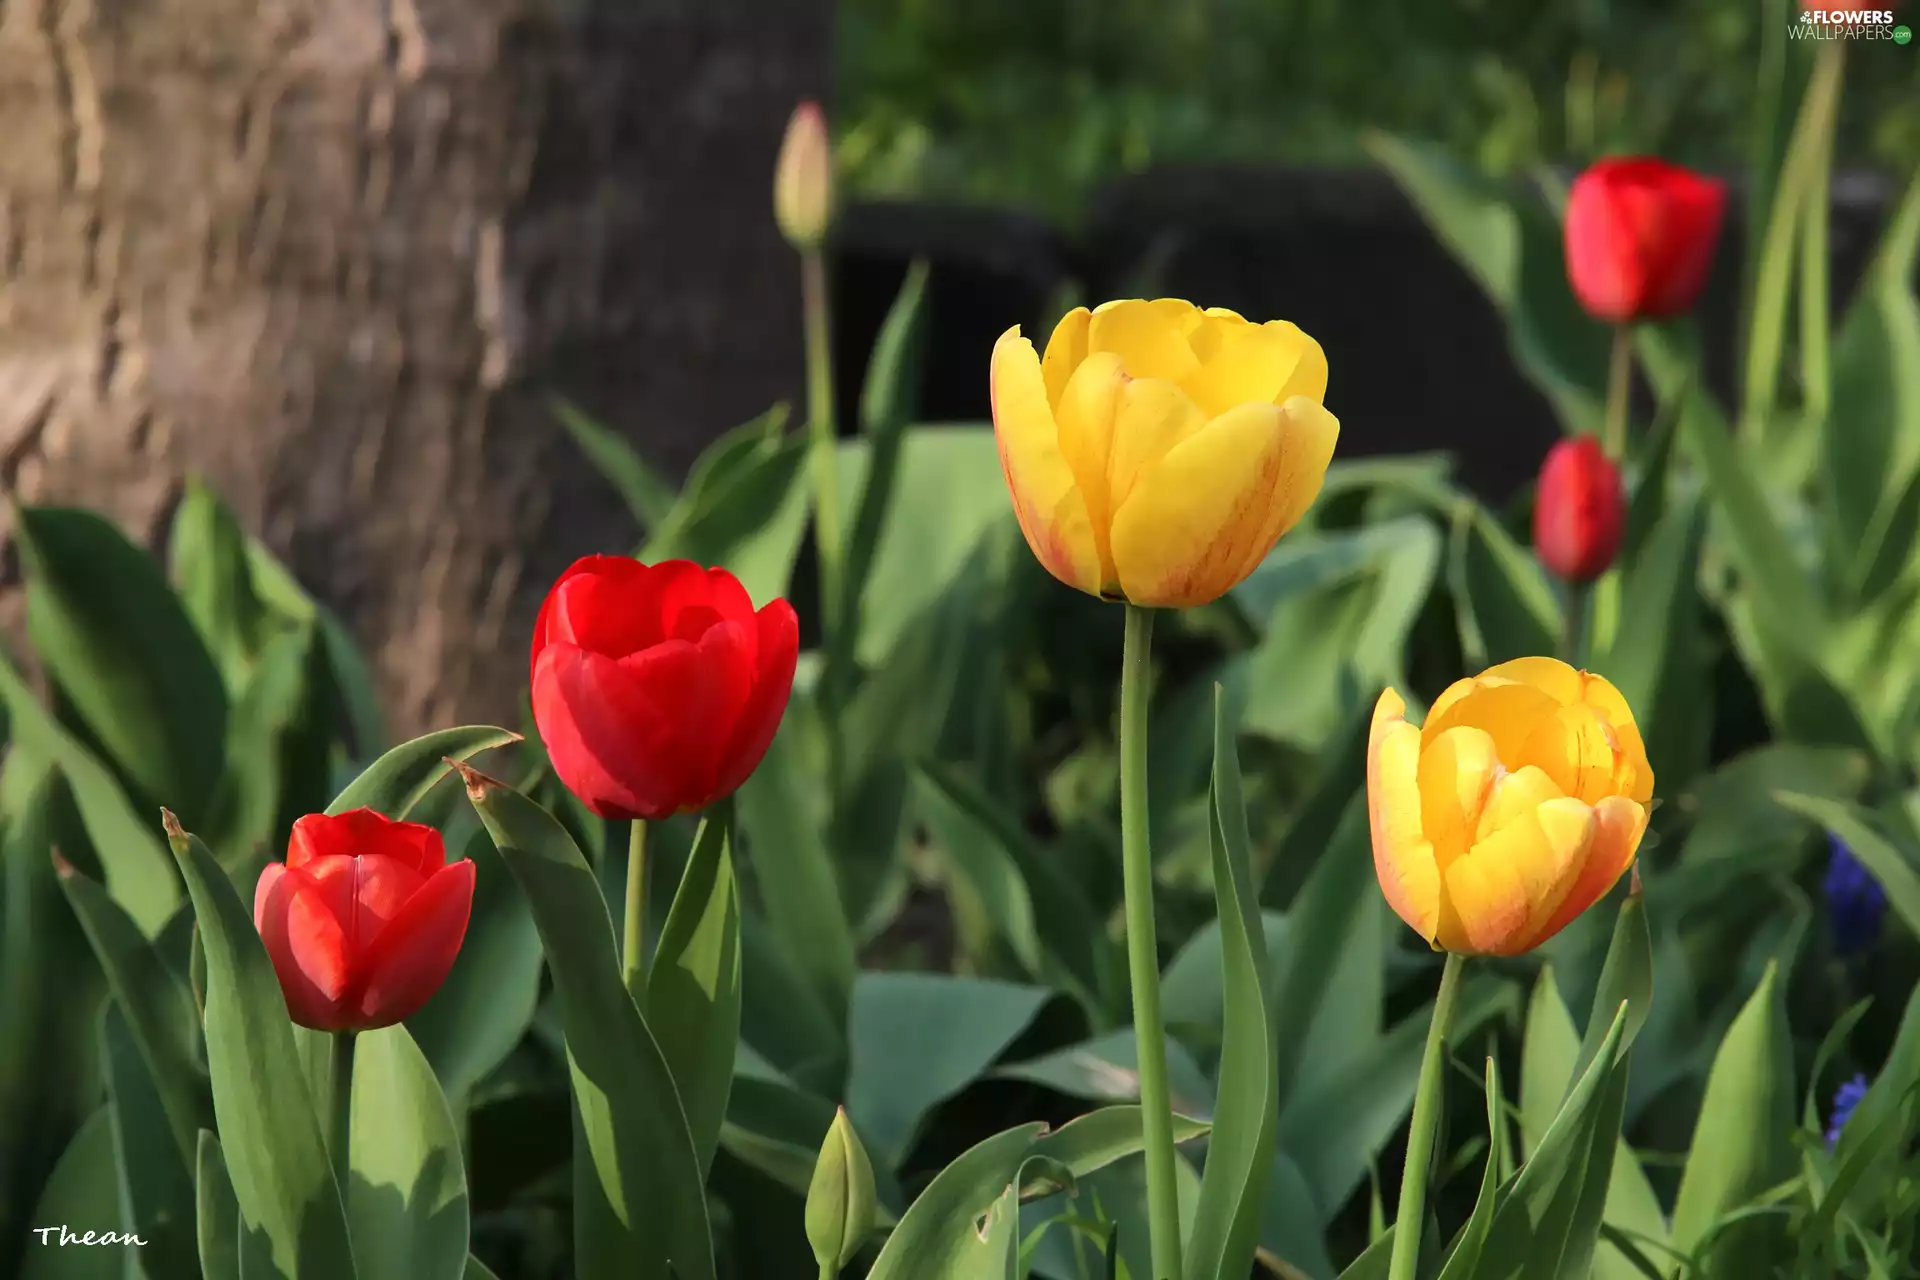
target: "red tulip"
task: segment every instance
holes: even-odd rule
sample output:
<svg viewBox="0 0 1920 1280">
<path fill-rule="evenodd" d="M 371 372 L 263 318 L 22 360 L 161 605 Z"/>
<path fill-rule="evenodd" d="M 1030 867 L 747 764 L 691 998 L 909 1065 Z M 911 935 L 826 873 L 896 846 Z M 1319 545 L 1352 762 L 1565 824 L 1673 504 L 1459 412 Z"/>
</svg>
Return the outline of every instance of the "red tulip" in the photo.
<svg viewBox="0 0 1920 1280">
<path fill-rule="evenodd" d="M 679 560 L 648 566 L 623 556 L 589 556 L 569 567 L 549 594 L 535 623 L 532 651 L 532 713 L 557 775 L 595 813 L 606 818 L 655 820 L 699 809 L 736 791 L 764 757 L 788 704 L 798 653 L 798 620 L 790 604 L 777 598 L 756 613 L 742 584 L 730 573 Z"/>
<path fill-rule="evenodd" d="M 1557 443 L 1549 452 L 1538 482 L 1534 515 L 1534 543 L 1539 560 L 1556 576 L 1572 582 L 1590 582 L 1604 573 L 1613 562 L 1624 532 L 1625 500 L 1620 473 L 1591 434 Z"/>
<path fill-rule="evenodd" d="M 475 883 L 473 863 L 464 859 L 447 865 L 443 836 L 431 826 L 391 819 L 365 807 L 334 816 L 310 814 L 295 822 L 285 863 L 268 864 L 256 884 L 255 922 L 279 978 L 292 1019 L 300 1025 L 324 1031 L 358 1031 L 395 1024 L 417 1012 L 444 982 L 460 949 L 469 920 Z"/>
<path fill-rule="evenodd" d="M 1671 317 L 1690 309 L 1706 281 L 1723 219 L 1726 196 L 1724 183 L 1655 158 L 1610 158 L 1594 164 L 1576 179 L 1569 195 L 1564 228 L 1568 271 L 1572 286 L 1584 308 L 1599 319 L 1613 323 Z"/>
</svg>

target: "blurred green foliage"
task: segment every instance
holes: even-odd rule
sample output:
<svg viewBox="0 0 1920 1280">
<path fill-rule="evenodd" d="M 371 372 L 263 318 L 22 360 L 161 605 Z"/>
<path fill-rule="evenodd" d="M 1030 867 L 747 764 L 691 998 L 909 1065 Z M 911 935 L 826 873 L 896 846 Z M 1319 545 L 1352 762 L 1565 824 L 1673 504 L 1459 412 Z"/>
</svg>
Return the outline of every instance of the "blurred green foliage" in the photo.
<svg viewBox="0 0 1920 1280">
<path fill-rule="evenodd" d="M 1032 206 L 1071 220 L 1087 188 L 1110 176 L 1162 162 L 1361 163 L 1360 131 L 1380 129 L 1426 137 L 1477 168 L 1503 174 L 1541 163 L 1579 163 L 1613 151 L 1654 152 L 1704 168 L 1744 168 L 1755 114 L 1779 77 L 1794 78 L 1799 42 L 1785 38 L 1799 10 L 1782 0 L 1453 0 L 969 0 L 841 0 L 841 157 L 855 188 L 871 194 L 973 199 Z M 1920 47 L 1861 41 L 1852 47 L 1837 163 L 1906 170 L 1920 155 Z"/>
</svg>

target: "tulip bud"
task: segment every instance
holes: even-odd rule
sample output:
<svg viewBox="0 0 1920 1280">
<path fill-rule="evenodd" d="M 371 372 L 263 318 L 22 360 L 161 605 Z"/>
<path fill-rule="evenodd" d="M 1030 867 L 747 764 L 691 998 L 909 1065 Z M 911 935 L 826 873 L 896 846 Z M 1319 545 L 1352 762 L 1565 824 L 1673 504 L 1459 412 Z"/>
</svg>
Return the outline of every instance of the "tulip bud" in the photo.
<svg viewBox="0 0 1920 1280">
<path fill-rule="evenodd" d="M 1569 192 L 1563 233 L 1570 284 L 1583 307 L 1595 317 L 1611 324 L 1672 317 L 1691 309 L 1706 280 L 1723 220 L 1726 192 L 1724 183 L 1655 158 L 1632 157 L 1601 160 L 1577 177 Z"/>
<path fill-rule="evenodd" d="M 831 147 L 824 115 L 818 104 L 809 100 L 798 105 L 791 117 L 777 161 L 774 200 L 776 220 L 783 235 L 797 249 L 815 249 L 824 238 L 832 216 L 834 198 Z"/>
<path fill-rule="evenodd" d="M 812 1178 L 805 1206 L 805 1229 L 818 1265 L 826 1272 L 837 1272 L 853 1258 L 871 1231 L 875 1215 L 876 1192 L 870 1161 L 843 1107 L 837 1113 L 824 1142 Z"/>
<path fill-rule="evenodd" d="M 1594 436 L 1587 435 L 1557 443 L 1548 454 L 1538 482 L 1534 515 L 1534 543 L 1539 560 L 1555 575 L 1570 582 L 1587 583 L 1599 577 L 1611 566 L 1624 533 L 1625 500 L 1621 476 Z"/>
</svg>

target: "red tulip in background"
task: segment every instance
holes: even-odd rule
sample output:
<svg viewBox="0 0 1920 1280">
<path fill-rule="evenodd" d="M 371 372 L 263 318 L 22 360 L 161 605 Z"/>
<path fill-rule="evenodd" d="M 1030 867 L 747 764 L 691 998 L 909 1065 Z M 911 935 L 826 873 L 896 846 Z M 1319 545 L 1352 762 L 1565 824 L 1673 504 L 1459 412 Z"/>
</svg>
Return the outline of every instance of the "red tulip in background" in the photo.
<svg viewBox="0 0 1920 1280">
<path fill-rule="evenodd" d="M 1655 158 L 1628 157 L 1602 160 L 1578 176 L 1570 191 L 1565 220 L 1565 244 L 1570 282 L 1583 307 L 1597 318 L 1612 323 L 1665 318 L 1685 312 L 1693 305 L 1708 275 L 1724 215 L 1726 195 L 1724 183 Z"/>
<path fill-rule="evenodd" d="M 431 826 L 394 820 L 364 807 L 338 815 L 308 814 L 294 824 L 286 862 L 267 865 L 257 883 L 254 913 L 257 927 L 277 972 L 293 1022 L 322 1031 L 359 1031 L 395 1024 L 417 1012 L 444 982 L 461 947 L 472 909 L 474 864 L 464 859 L 448 865 L 443 837 Z"/>
<path fill-rule="evenodd" d="M 1534 513 L 1534 540 L 1537 557 L 1556 577 L 1581 584 L 1596 579 L 1608 569 L 1618 551 L 1625 523 L 1625 498 L 1620 474 L 1593 435 L 1561 441 L 1550 450 L 1538 481 Z"/>
<path fill-rule="evenodd" d="M 551 590 L 536 620 L 532 648 L 532 707 L 535 721 L 559 779 L 595 813 L 605 818 L 655 820 L 701 808 L 736 791 L 764 757 L 788 704 L 798 653 L 798 620 L 790 604 L 777 598 L 756 613 L 747 592 L 733 574 L 678 560 L 648 566 L 623 556 L 588 556 L 570 567 Z"/>
</svg>

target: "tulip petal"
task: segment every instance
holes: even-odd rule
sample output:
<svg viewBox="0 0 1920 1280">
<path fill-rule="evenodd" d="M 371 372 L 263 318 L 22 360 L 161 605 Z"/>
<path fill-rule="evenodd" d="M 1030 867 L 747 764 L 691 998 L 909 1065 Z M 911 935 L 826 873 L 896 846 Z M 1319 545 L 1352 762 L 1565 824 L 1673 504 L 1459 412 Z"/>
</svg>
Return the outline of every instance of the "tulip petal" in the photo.
<svg viewBox="0 0 1920 1280">
<path fill-rule="evenodd" d="M 1604 798 L 1595 807 L 1595 829 L 1590 849 L 1578 875 L 1564 900 L 1536 934 L 1536 943 L 1551 937 L 1607 894 L 1632 864 L 1647 824 L 1648 812 L 1644 806 L 1622 795 Z"/>
<path fill-rule="evenodd" d="M 1510 660 L 1487 669 L 1477 679 L 1487 683 L 1516 683 L 1536 688 L 1552 697 L 1564 707 L 1583 701 L 1586 679 L 1581 671 L 1556 658 L 1535 656 Z"/>
<path fill-rule="evenodd" d="M 1125 595 L 1138 605 L 1187 607 L 1216 599 L 1244 578 L 1318 495 L 1338 432 L 1337 422 L 1316 405 L 1297 398 L 1284 407 L 1245 404 L 1228 411 L 1174 446 L 1136 481 L 1128 497 L 1116 507 L 1112 538 L 1115 566 Z"/>
<path fill-rule="evenodd" d="M 1522 746 L 1520 759 L 1544 770 L 1564 793 L 1591 805 L 1614 793 L 1617 759 L 1614 736 L 1604 716 L 1589 706 L 1560 707 L 1550 718 L 1543 720 Z"/>
<path fill-rule="evenodd" d="M 640 566 L 627 556 L 593 555 L 578 559 L 563 572 L 549 591 L 536 618 L 531 646 L 530 667 L 538 662 L 539 655 L 553 637 L 551 633 L 560 588 L 572 579 L 582 575 L 610 575 L 631 574 L 636 576 Z"/>
<path fill-rule="evenodd" d="M 345 931 L 325 900 L 318 897 L 304 872 L 278 864 L 268 864 L 256 885 L 255 924 L 273 964 L 293 1020 L 300 1025 L 328 1031 L 343 1029 L 350 1023 L 350 1011 L 341 1003 L 351 984 L 352 972 Z"/>
<path fill-rule="evenodd" d="M 705 588 L 706 569 L 687 561 L 670 561 L 651 566 L 627 559 L 626 567 L 580 574 L 566 579 L 550 593 L 546 635 L 548 644 L 568 643 L 614 659 L 649 648 L 666 638 L 662 623 L 662 600 L 698 598 Z"/>
<path fill-rule="evenodd" d="M 1528 762 L 1522 750 L 1537 727 L 1561 709 L 1554 697 L 1532 686 L 1523 684 L 1494 684 L 1482 679 L 1464 694 L 1442 704 L 1438 702 L 1428 716 L 1423 731 L 1427 744 L 1457 725 L 1469 724 L 1481 727 L 1492 736 L 1499 759 L 1512 770 Z"/>
<path fill-rule="evenodd" d="M 1208 425 L 1210 420 L 1181 388 L 1169 381 L 1150 378 L 1136 378 L 1115 388 L 1110 448 L 1105 460 L 1107 485 L 1103 486 L 1116 512 L 1129 498 L 1144 472 L 1164 459 L 1170 449 Z"/>
<path fill-rule="evenodd" d="M 1437 942 L 1447 950 L 1471 954 L 1515 955 L 1534 944 L 1538 930 L 1565 901 L 1591 845 L 1596 824 L 1592 809 L 1578 801 L 1564 798 L 1547 802 L 1487 837 L 1446 868 Z"/>
<path fill-rule="evenodd" d="M 1205 357 L 1205 364 L 1183 382 L 1186 390 L 1211 417 L 1244 402 L 1282 403 L 1295 395 L 1323 401 L 1327 382 L 1327 363 L 1320 345 L 1291 322 L 1274 321 L 1261 325 L 1243 324 L 1230 330 L 1216 323 L 1207 327 L 1217 349 Z"/>
<path fill-rule="evenodd" d="M 457 957 L 469 922 L 475 885 L 475 863 L 463 859 L 443 867 L 412 894 L 368 947 L 355 1003 L 357 1029 L 372 1029 L 398 1023 L 416 1013 L 444 982 Z"/>
<path fill-rule="evenodd" d="M 1073 308 L 1057 324 L 1047 343 L 1042 361 L 1042 371 L 1049 403 L 1057 416 L 1063 393 L 1069 381 L 1087 356 L 1090 312 L 1083 306 Z"/>
<path fill-rule="evenodd" d="M 345 970 L 345 987 L 334 987 L 329 980 L 320 985 L 335 997 L 354 985 L 369 946 L 427 878 L 417 868 L 395 859 L 376 856 L 322 858 L 294 871 L 306 880 L 292 904 L 288 919 L 296 953 L 305 963 L 306 939 L 326 940 L 325 949 L 333 949 L 336 935 Z M 333 972 L 331 955 L 320 956 L 316 961 L 329 975 Z"/>
<path fill-rule="evenodd" d="M 1654 780 L 1643 739 L 1631 710 L 1618 689 L 1602 676 L 1585 673 L 1582 695 L 1585 704 L 1600 711 L 1612 728 L 1619 751 L 1614 791 L 1644 805 L 1651 799 Z"/>
<path fill-rule="evenodd" d="M 1530 814 L 1547 801 L 1566 797 L 1564 792 L 1539 766 L 1527 765 L 1498 779 L 1482 811 L 1474 838 L 1476 842 Z"/>
<path fill-rule="evenodd" d="M 297 869 L 318 858 L 368 855 L 391 858 L 411 866 L 424 877 L 446 863 L 446 849 L 442 833 L 429 825 L 391 819 L 375 810 L 364 807 L 336 815 L 308 814 L 297 820 L 292 827 L 286 864 Z"/>
<path fill-rule="evenodd" d="M 1091 594 L 1100 594 L 1104 582 L 1087 507 L 1061 450 L 1037 355 L 1015 326 L 998 339 L 991 362 L 990 385 L 995 436 L 1016 515 L 1025 539 L 1043 566 L 1060 581 Z"/>
<path fill-rule="evenodd" d="M 1431 942 L 1437 924 L 1440 880 L 1433 849 L 1422 831 L 1422 802 L 1417 780 L 1420 750 L 1419 729 L 1405 720 L 1405 702 L 1391 689 L 1386 689 L 1376 703 L 1370 731 L 1367 764 L 1369 818 L 1377 879 L 1391 908 L 1410 926 Z"/>
<path fill-rule="evenodd" d="M 1088 511 L 1103 587 L 1115 583 L 1108 538 L 1113 500 L 1109 485 L 1109 465 L 1115 445 L 1116 416 L 1131 385 L 1117 355 L 1098 351 L 1087 357 L 1068 381 L 1055 408 L 1060 447 Z"/>
<path fill-rule="evenodd" d="M 683 641 L 671 641 L 618 661 L 565 644 L 549 645 L 536 668 L 532 696 L 534 716 L 557 775 L 594 813 L 606 818 L 658 820 L 670 816 L 698 782 L 684 745 L 683 732 L 715 732 L 709 724 L 685 725 L 678 719 L 683 707 L 712 701 L 695 687 L 709 680 L 699 649 Z M 630 664 L 640 664 L 648 678 L 637 680 Z"/>
<path fill-rule="evenodd" d="M 1443 733 L 1420 752 L 1417 773 L 1418 791 L 1422 806 L 1422 828 L 1443 874 L 1451 861 L 1467 852 L 1476 839 L 1481 816 L 1501 769 L 1492 738 L 1478 727 L 1462 725 Z"/>
<path fill-rule="evenodd" d="M 709 569 L 684 561 L 670 561 L 648 566 L 648 598 L 644 605 L 657 619 L 657 639 L 678 639 L 699 643 L 711 629 L 727 621 L 745 624 L 753 617 L 754 608 L 748 591 L 734 575 L 722 568 Z M 599 650 L 615 657 L 625 656 L 620 652 Z M 690 573 L 679 569 L 683 564 L 694 572 Z"/>
<path fill-rule="evenodd" d="M 789 703 L 798 654 L 798 625 L 796 611 L 784 600 L 774 599 L 756 615 L 757 636 L 752 689 L 741 709 L 732 732 L 722 752 L 712 792 L 714 798 L 729 795 L 739 788 L 759 765 L 774 738 Z"/>
<path fill-rule="evenodd" d="M 1173 298 L 1150 301 L 1131 299 L 1104 303 L 1091 313 L 1088 340 L 1088 352 L 1107 351 L 1119 356 L 1128 374 L 1135 378 L 1157 378 L 1179 383 L 1192 374 L 1199 364 L 1185 336 L 1187 330 L 1198 325 L 1200 313 L 1188 303 Z"/>
</svg>

